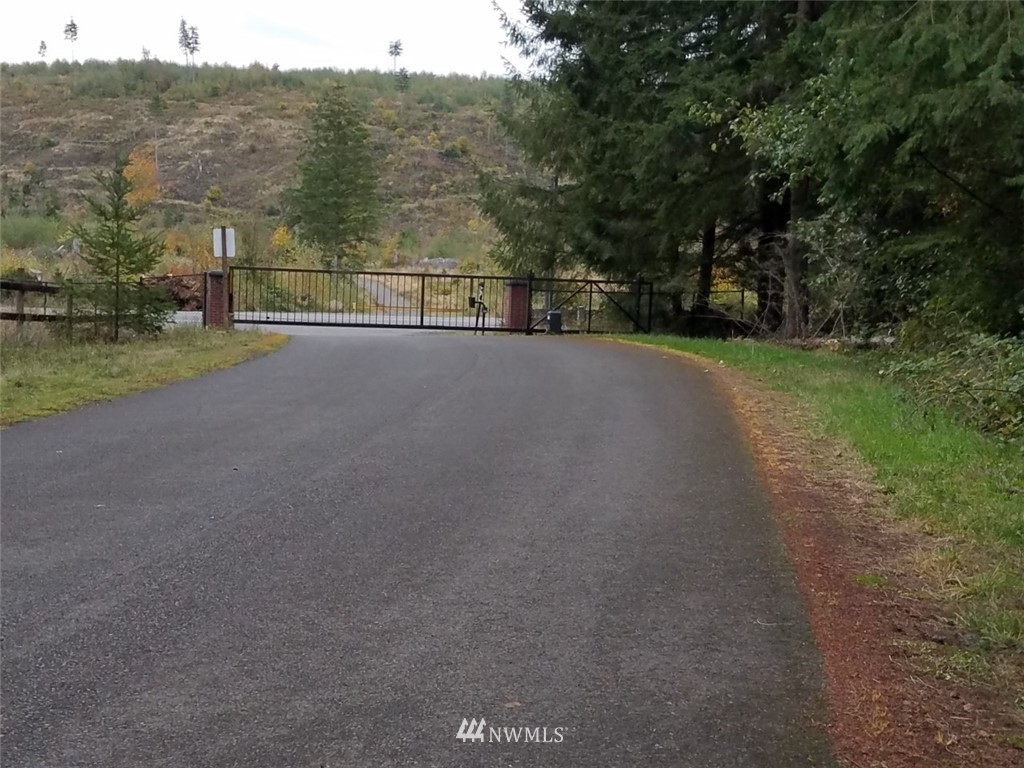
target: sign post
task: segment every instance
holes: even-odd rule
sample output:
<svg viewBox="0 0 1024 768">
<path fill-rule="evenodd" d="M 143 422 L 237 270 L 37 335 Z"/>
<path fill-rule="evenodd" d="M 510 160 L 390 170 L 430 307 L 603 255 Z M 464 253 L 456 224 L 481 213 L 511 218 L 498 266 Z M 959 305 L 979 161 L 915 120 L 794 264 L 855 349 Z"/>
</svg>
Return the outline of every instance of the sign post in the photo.
<svg viewBox="0 0 1024 768">
<path fill-rule="evenodd" d="M 221 258 L 221 268 L 223 272 L 223 303 L 225 316 L 230 324 L 230 273 L 227 259 L 235 257 L 235 233 L 233 228 L 225 227 L 217 227 L 213 231 L 214 256 Z"/>
</svg>

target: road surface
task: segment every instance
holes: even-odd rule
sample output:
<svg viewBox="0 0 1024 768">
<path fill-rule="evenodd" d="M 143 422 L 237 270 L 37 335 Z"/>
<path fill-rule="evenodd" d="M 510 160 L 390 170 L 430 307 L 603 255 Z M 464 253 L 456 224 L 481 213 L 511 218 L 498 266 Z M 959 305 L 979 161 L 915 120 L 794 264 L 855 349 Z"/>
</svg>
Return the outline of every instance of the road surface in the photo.
<svg viewBox="0 0 1024 768">
<path fill-rule="evenodd" d="M 382 281 L 375 278 L 357 275 L 353 277 L 353 282 L 368 295 L 373 303 L 379 306 L 395 309 L 411 309 L 414 305 L 408 298 L 392 290 Z"/>
<path fill-rule="evenodd" d="M 280 352 L 230 370 L 2 431 L 3 766 L 642 766 L 778 768 L 831 764 L 824 736 L 818 662 L 795 585 L 736 426 L 700 370 L 652 350 L 579 340 L 389 332 L 299 335 Z M 457 740 L 462 719 L 487 721 L 478 741 Z"/>
</svg>

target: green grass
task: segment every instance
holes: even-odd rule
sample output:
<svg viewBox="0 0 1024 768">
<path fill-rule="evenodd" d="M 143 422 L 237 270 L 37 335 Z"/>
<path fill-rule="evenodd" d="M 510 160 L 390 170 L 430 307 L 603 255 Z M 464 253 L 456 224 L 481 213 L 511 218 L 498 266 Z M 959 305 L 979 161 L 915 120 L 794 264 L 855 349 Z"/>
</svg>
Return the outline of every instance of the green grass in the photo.
<svg viewBox="0 0 1024 768">
<path fill-rule="evenodd" d="M 138 339 L 117 344 L 97 342 L 69 344 L 35 333 L 23 340 L 6 339 L 0 349 L 0 424 L 7 425 L 33 418 L 70 410 L 88 403 L 109 399 L 227 367 L 275 349 L 287 341 L 285 336 L 251 331 L 220 332 L 193 328 L 168 330 L 155 338 Z"/>
<path fill-rule="evenodd" d="M 29 248 L 39 246 L 54 247 L 67 228 L 66 224 L 60 219 L 35 215 L 5 217 L 0 223 L 0 241 L 6 246 L 12 248 Z"/>
<path fill-rule="evenodd" d="M 853 577 L 853 581 L 861 586 L 874 587 L 886 587 L 889 581 L 883 576 L 876 574 L 866 573 L 868 574 L 859 574 Z"/>
<path fill-rule="evenodd" d="M 921 522 L 935 534 L 950 536 L 954 543 L 919 565 L 922 571 L 930 571 L 957 620 L 979 646 L 1024 651 L 1024 453 L 1019 445 L 1004 443 L 958 424 L 952 415 L 920 407 L 909 392 L 877 375 L 871 356 L 820 351 L 811 352 L 758 343 L 655 337 L 632 340 L 692 353 L 737 368 L 765 387 L 790 394 L 809 412 L 808 429 L 816 435 L 838 438 L 852 446 L 872 469 L 894 515 Z"/>
</svg>

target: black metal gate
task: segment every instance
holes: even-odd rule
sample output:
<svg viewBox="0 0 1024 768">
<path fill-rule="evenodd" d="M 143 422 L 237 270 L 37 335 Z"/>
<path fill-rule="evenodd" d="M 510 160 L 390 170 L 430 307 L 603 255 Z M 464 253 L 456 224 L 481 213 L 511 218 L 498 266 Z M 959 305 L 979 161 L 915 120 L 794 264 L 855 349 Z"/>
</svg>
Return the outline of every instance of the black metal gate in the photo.
<svg viewBox="0 0 1024 768">
<path fill-rule="evenodd" d="M 654 288 L 650 282 L 562 278 L 513 278 L 489 275 L 322 270 L 244 266 L 231 267 L 232 312 L 235 324 L 297 325 L 497 331 L 530 333 L 558 329 L 567 333 L 597 333 L 650 332 Z"/>
</svg>

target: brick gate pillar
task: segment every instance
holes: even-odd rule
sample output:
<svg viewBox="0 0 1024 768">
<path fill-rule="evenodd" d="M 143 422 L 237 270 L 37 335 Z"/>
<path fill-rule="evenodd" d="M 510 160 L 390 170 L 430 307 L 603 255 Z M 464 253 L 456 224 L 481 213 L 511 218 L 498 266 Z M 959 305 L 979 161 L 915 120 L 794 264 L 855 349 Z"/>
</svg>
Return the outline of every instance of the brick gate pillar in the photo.
<svg viewBox="0 0 1024 768">
<path fill-rule="evenodd" d="M 205 294 L 203 300 L 203 314 L 204 326 L 208 327 L 227 328 L 231 327 L 230 307 L 225 304 L 224 298 L 225 294 L 224 283 L 227 277 L 222 270 L 212 270 L 205 273 Z"/>
<path fill-rule="evenodd" d="M 503 318 L 505 328 L 521 331 L 527 331 L 530 324 L 530 293 L 528 281 L 523 279 L 507 279 L 504 284 L 505 291 L 504 295 Z"/>
</svg>

